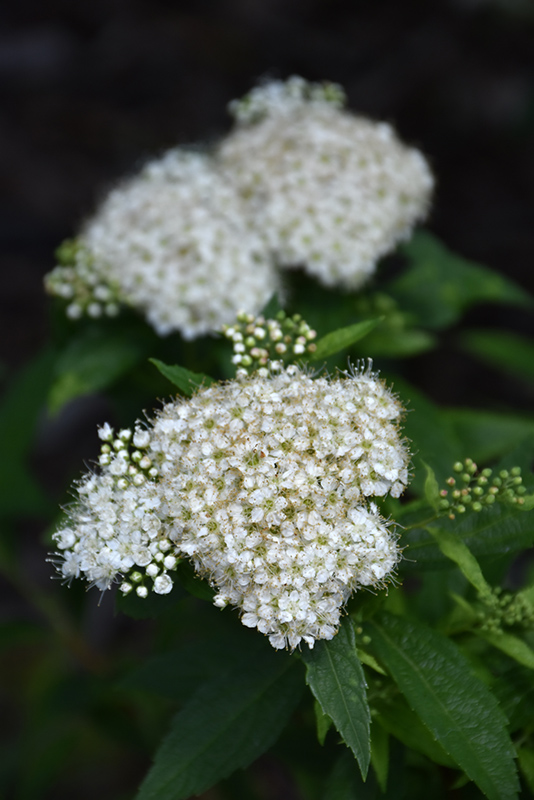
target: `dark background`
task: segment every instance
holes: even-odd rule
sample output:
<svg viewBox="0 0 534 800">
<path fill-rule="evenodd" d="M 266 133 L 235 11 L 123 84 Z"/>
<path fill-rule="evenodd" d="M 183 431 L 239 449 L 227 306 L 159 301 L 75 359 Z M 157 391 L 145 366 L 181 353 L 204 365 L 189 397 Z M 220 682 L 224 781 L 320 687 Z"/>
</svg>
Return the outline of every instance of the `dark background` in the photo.
<svg viewBox="0 0 534 800">
<path fill-rule="evenodd" d="M 295 73 L 311 80 L 332 80 L 344 85 L 353 111 L 392 122 L 404 140 L 420 148 L 431 162 L 438 182 L 429 228 L 460 254 L 503 272 L 534 293 L 534 3 L 530 0 L 235 0 L 183 2 L 141 0 L 13 0 L 0 10 L 0 178 L 0 254 L 2 261 L 0 305 L 0 385 L 7 383 L 49 337 L 48 302 L 41 278 L 55 265 L 53 252 L 62 239 L 71 236 L 113 182 L 159 152 L 177 144 L 213 140 L 230 127 L 225 104 L 248 91 L 264 75 L 283 78 Z M 478 405 L 485 399 L 531 412 L 534 391 L 449 350 L 446 339 L 439 352 L 413 359 L 407 371 L 434 399 L 461 405 Z M 55 499 L 62 496 L 66 479 L 80 472 L 83 460 L 96 455 L 95 423 L 105 421 L 109 409 L 103 398 L 85 398 L 69 407 L 54 421 L 44 419 L 32 462 Z M 43 561 L 42 526 L 32 520 L 19 527 L 27 545 L 26 570 L 42 587 L 49 586 L 50 566 Z M 525 313 L 494 307 L 472 311 L 466 322 L 476 325 L 495 324 L 533 335 L 534 323 Z M 107 602 L 107 610 L 93 605 L 86 631 L 101 646 L 111 639 L 117 623 Z M 34 618 L 23 597 L 2 592 L 0 620 Z"/>
</svg>

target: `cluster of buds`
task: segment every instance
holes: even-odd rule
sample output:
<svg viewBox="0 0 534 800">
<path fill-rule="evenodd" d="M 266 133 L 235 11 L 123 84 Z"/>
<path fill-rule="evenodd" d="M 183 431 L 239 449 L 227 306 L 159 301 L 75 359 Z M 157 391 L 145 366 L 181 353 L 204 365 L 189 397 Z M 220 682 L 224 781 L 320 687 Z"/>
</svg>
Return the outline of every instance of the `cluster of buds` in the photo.
<svg viewBox="0 0 534 800">
<path fill-rule="evenodd" d="M 69 318 L 75 320 L 88 316 L 95 319 L 104 316 L 112 317 L 118 314 L 121 302 L 117 285 L 106 277 L 101 276 L 95 267 L 94 260 L 87 248 L 74 239 L 69 239 L 64 241 L 56 251 L 56 257 L 59 263 L 45 278 L 45 287 L 48 292 L 67 301 L 66 313 Z"/>
<path fill-rule="evenodd" d="M 439 505 L 442 510 L 448 512 L 449 518 L 454 519 L 456 514 L 464 513 L 469 509 L 478 512 L 496 502 L 502 502 L 523 505 L 526 488 L 522 485 L 521 468 L 517 466 L 509 470 L 503 469 L 494 475 L 492 468 L 486 468 L 479 472 L 476 463 L 468 457 L 464 462 L 456 462 L 453 467 L 456 477 L 450 476 L 445 483 L 451 488 L 441 490 Z"/>
<path fill-rule="evenodd" d="M 519 627 L 528 629 L 534 627 L 534 607 L 522 593 L 515 594 L 503 591 L 499 586 L 481 597 L 483 605 L 478 609 L 477 616 L 480 629 L 489 633 L 502 633 L 504 628 L 510 628 Z"/>
<path fill-rule="evenodd" d="M 278 372 L 286 365 L 314 352 L 316 348 L 314 341 L 316 334 L 299 314 L 289 316 L 282 310 L 277 313 L 275 320 L 240 312 L 237 316 L 235 325 L 223 325 L 222 330 L 225 337 L 232 341 L 234 353 L 232 361 L 237 367 L 237 375 L 246 376 L 257 370 L 262 377 L 266 377 L 270 372 Z"/>
<path fill-rule="evenodd" d="M 140 486 L 148 479 L 155 480 L 158 475 L 158 471 L 149 455 L 145 452 L 150 443 L 150 436 L 148 431 L 138 427 L 133 434 L 131 429 L 122 429 L 116 437 L 113 428 L 106 423 L 98 431 L 99 437 L 102 441 L 99 463 L 100 467 L 106 468 L 109 474 L 115 477 L 119 489 L 126 489 L 131 482 L 136 486 Z M 135 449 L 131 450 L 131 444 Z"/>
</svg>

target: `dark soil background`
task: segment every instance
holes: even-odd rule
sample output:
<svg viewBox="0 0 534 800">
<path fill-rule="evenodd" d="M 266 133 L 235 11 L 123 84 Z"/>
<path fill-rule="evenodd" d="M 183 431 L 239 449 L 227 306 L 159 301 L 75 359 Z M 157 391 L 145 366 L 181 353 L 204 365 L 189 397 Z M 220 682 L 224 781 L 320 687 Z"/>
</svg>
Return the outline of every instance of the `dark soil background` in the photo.
<svg viewBox="0 0 534 800">
<path fill-rule="evenodd" d="M 266 75 L 283 78 L 295 73 L 311 80 L 327 79 L 344 85 L 353 111 L 392 122 L 404 140 L 420 148 L 432 163 L 438 184 L 429 228 L 460 254 L 503 272 L 534 293 L 534 0 L 201 0 L 185 2 L 166 0 L 13 0 L 0 10 L 0 255 L 2 259 L 0 306 L 0 385 L 5 385 L 49 337 L 48 302 L 42 287 L 43 276 L 55 265 L 53 252 L 62 239 L 70 237 L 114 180 L 136 169 L 146 159 L 175 144 L 214 140 L 230 127 L 225 105 Z M 408 373 L 438 401 L 475 406 L 484 396 L 526 412 L 532 409 L 534 391 L 445 348 L 413 360 Z M 44 423 L 34 464 L 60 493 L 66 478 L 96 451 L 95 424 L 106 420 L 105 400 L 93 397 L 73 404 L 54 424 Z M 534 322 L 524 313 L 494 307 L 470 312 L 468 322 L 478 325 L 496 324 L 534 335 Z M 44 563 L 40 529 L 33 521 L 20 527 L 28 542 L 28 568 L 43 586 L 49 585 L 50 566 Z M 1 618 L 32 616 L 22 600 L 6 594 L 0 608 Z M 113 626 L 112 614 L 94 608 L 93 637 L 103 642 Z"/>
</svg>

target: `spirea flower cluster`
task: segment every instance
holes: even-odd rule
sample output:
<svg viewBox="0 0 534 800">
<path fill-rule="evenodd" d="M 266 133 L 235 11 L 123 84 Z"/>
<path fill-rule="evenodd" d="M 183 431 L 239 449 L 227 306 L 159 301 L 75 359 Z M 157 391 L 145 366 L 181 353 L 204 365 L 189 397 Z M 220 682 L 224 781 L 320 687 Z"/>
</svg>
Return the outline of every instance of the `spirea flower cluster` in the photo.
<svg viewBox="0 0 534 800">
<path fill-rule="evenodd" d="M 247 200 L 247 206 L 281 267 L 302 266 L 326 285 L 358 289 L 374 270 L 378 259 L 393 249 L 399 241 L 409 236 L 415 222 L 427 215 L 433 179 L 428 166 L 420 152 L 401 143 L 390 126 L 353 115 L 342 108 L 344 97 L 341 88 L 331 85 L 315 86 L 295 77 L 285 83 L 274 82 L 255 89 L 233 108 L 238 124 L 235 131 L 220 144 L 219 157 L 240 192 Z"/>
<path fill-rule="evenodd" d="M 301 266 L 327 285 L 358 289 L 374 270 L 377 260 L 395 246 L 427 212 L 433 179 L 422 154 L 401 144 L 390 127 L 358 117 L 343 109 L 344 92 L 334 84 L 314 84 L 297 77 L 265 84 L 231 105 L 237 126 L 210 154 L 176 149 L 148 163 L 139 174 L 115 188 L 83 228 L 68 258 L 46 277 L 47 291 L 68 301 L 67 314 L 73 318 L 114 314 L 122 303 L 140 310 L 161 336 L 177 329 L 189 339 L 231 323 L 240 308 L 257 314 L 280 288 L 279 268 Z"/>
<path fill-rule="evenodd" d="M 173 330 L 180 330 L 185 338 L 193 338 L 218 328 L 233 318 L 242 307 L 260 309 L 277 289 L 277 279 L 273 264 L 257 232 L 249 225 L 239 196 L 215 168 L 210 156 L 176 149 L 147 164 L 138 176 L 113 190 L 82 232 L 74 266 L 57 268 L 48 278 L 47 286 L 53 293 L 69 298 L 68 315 L 75 317 L 86 311 L 98 317 L 98 295 L 87 302 L 75 285 L 74 278 L 83 277 L 82 284 L 92 281 L 98 286 L 112 280 L 117 287 L 123 302 L 140 310 L 159 334 L 164 335 Z M 87 276 L 87 264 L 92 268 Z"/>
<path fill-rule="evenodd" d="M 119 580 L 123 591 L 167 593 L 172 587 L 172 571 L 179 558 L 188 558 L 217 591 L 215 605 L 238 607 L 243 623 L 268 635 L 274 648 L 295 647 L 303 640 L 312 646 L 317 639 L 331 639 L 338 627 L 343 605 L 356 588 L 382 586 L 400 559 L 396 536 L 371 500 L 387 493 L 399 496 L 408 482 L 408 451 L 398 429 L 403 410 L 396 398 L 368 368 L 335 378 L 313 378 L 292 366 L 268 377 L 255 374 L 199 390 L 190 400 L 178 399 L 166 405 L 148 428 L 120 432 L 117 437 L 107 425 L 99 432 L 104 441 L 100 474 L 84 477 L 78 487 L 78 500 L 70 511 L 70 523 L 54 535 L 62 554 L 59 569 L 65 579 L 83 576 L 103 590 Z"/>
</svg>

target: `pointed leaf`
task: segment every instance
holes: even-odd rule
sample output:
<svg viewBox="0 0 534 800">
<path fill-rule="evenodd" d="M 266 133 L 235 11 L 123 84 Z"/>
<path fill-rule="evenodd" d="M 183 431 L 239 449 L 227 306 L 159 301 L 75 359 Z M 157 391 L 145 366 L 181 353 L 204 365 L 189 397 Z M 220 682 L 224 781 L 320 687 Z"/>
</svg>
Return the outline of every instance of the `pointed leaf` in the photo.
<svg viewBox="0 0 534 800">
<path fill-rule="evenodd" d="M 534 651 L 529 647 L 527 643 L 515 635 L 504 632 L 497 632 L 482 630 L 477 630 L 476 633 L 490 644 L 504 652 L 519 663 L 531 669 L 534 669 Z"/>
<path fill-rule="evenodd" d="M 347 348 L 364 337 L 380 323 L 383 317 L 364 321 L 330 332 L 316 342 L 316 349 L 307 359 L 313 361 L 323 360 Z"/>
<path fill-rule="evenodd" d="M 370 714 L 367 701 L 365 676 L 357 654 L 353 625 L 347 618 L 342 624 L 337 635 L 330 641 L 321 641 L 316 643 L 313 650 L 303 650 L 302 656 L 307 668 L 306 680 L 324 713 L 330 716 L 346 744 L 350 747 L 359 763 L 362 776 L 366 776 L 370 758 Z"/>
<path fill-rule="evenodd" d="M 302 677 L 295 660 L 284 654 L 269 650 L 267 644 L 244 654 L 239 666 L 230 675 L 226 672 L 207 682 L 174 718 L 169 732 L 156 754 L 153 766 L 142 785 L 136 800 L 183 800 L 204 791 L 239 768 L 245 767 L 258 757 L 275 742 L 287 722 L 301 695 Z"/>
<path fill-rule="evenodd" d="M 194 373 L 178 365 L 168 365 L 158 359 L 150 358 L 149 361 L 172 383 L 186 396 L 190 396 L 201 386 L 208 386 L 215 382 L 212 378 L 202 373 Z"/>
<path fill-rule="evenodd" d="M 457 564 L 461 571 L 467 579 L 477 590 L 481 595 L 487 595 L 491 593 L 491 588 L 484 577 L 479 564 L 476 559 L 467 546 L 453 531 L 444 529 L 435 528 L 429 525 L 426 528 L 434 537 L 440 549 L 445 556 Z"/>
<path fill-rule="evenodd" d="M 69 401 L 85 394 L 101 391 L 112 384 L 147 356 L 150 345 L 150 339 L 141 335 L 134 335 L 128 330 L 112 331 L 90 327 L 77 338 L 72 340 L 58 358 L 55 367 L 55 378 L 48 395 L 48 405 L 51 412 L 56 413 Z"/>
<path fill-rule="evenodd" d="M 389 763 L 389 734 L 381 725 L 373 721 L 371 729 L 371 763 L 373 768 L 382 793 L 386 792 L 388 779 Z"/>
<path fill-rule="evenodd" d="M 437 740 L 465 772 L 491 800 L 513 799 L 517 797 L 518 783 L 514 760 L 514 750 L 506 728 L 506 720 L 495 698 L 481 681 L 473 674 L 469 661 L 451 641 L 422 624 L 383 613 L 377 620 L 366 624 L 367 631 L 372 638 L 372 647 L 389 671 L 409 703 Z"/>
<path fill-rule="evenodd" d="M 406 271 L 387 286 L 386 291 L 396 299 L 402 309 L 413 313 L 418 324 L 437 329 L 453 324 L 465 310 L 476 303 L 487 302 L 506 303 L 532 308 L 533 299 L 518 285 L 491 269 L 469 261 L 448 250 L 438 239 L 425 231 L 419 231 L 400 249 L 411 261 Z"/>
</svg>

